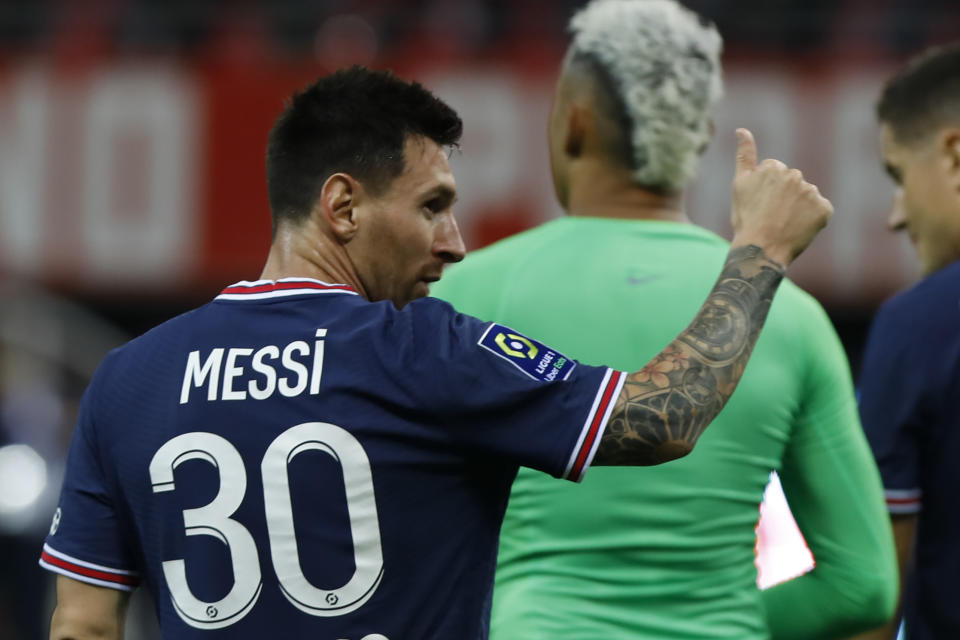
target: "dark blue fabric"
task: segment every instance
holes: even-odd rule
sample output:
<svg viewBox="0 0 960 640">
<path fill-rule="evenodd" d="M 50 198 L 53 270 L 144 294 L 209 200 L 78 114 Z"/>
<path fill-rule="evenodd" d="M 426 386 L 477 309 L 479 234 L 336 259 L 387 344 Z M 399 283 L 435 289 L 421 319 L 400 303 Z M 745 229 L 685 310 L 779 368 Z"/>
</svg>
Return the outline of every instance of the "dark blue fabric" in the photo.
<svg viewBox="0 0 960 640">
<path fill-rule="evenodd" d="M 398 312 L 389 303 L 371 303 L 355 295 L 337 293 L 253 300 L 218 300 L 164 324 L 109 355 L 87 391 L 69 459 L 59 528 L 46 542 L 59 553 L 115 569 L 141 571 L 155 595 L 164 638 L 311 638 L 333 640 L 432 638 L 448 640 L 485 637 L 498 534 L 511 483 L 521 463 L 562 477 L 607 370 L 578 364 L 566 381 L 541 382 L 477 344 L 489 324 L 454 312 L 448 304 L 432 299 L 417 300 Z M 343 465 L 358 466 L 342 447 L 305 444 L 268 469 L 265 454 L 285 431 L 310 421 L 328 423 L 348 431 L 369 459 L 383 561 L 382 577 L 370 598 L 353 612 L 319 616 L 295 605 L 296 593 L 284 594 L 292 579 L 276 575 L 268 499 L 279 494 L 285 470 L 296 542 L 275 550 L 284 558 L 298 555 L 297 566 L 310 585 L 328 591 L 328 603 L 346 596 L 337 590 L 355 574 L 353 537 Z M 225 514 L 252 536 L 259 566 L 262 584 L 248 611 L 225 620 L 226 605 L 208 608 L 209 621 L 231 622 L 220 628 L 198 629 L 185 623 L 174 607 L 161 562 L 182 559 L 190 592 L 203 603 L 222 600 L 236 580 L 227 523 L 185 534 L 185 511 L 209 506 L 218 496 L 235 496 L 239 506 Z M 173 468 L 173 486 L 163 492 L 149 468 L 162 446 L 185 433 L 199 434 L 200 445 L 183 447 L 175 461 L 155 466 Z M 298 395 L 252 399 L 249 386 L 266 387 L 269 375 L 255 369 L 252 356 L 269 344 L 278 348 L 259 360 L 273 367 L 275 388 L 284 377 L 287 389 L 305 387 Z M 210 366 L 203 384 L 184 380 L 191 351 L 200 366 L 222 347 L 219 366 Z M 312 395 L 318 329 L 326 329 L 320 385 Z M 243 460 L 239 469 L 222 453 L 210 453 L 207 443 L 225 441 Z M 287 364 L 280 353 L 302 340 Z M 230 349 L 250 349 L 233 353 L 233 376 L 228 373 Z M 220 378 L 208 400 L 214 370 Z M 246 399 L 222 399 L 232 393 Z"/>
<path fill-rule="evenodd" d="M 916 540 L 916 566 L 904 594 L 904 616 L 910 640 L 960 638 L 960 514 L 958 494 L 960 487 L 960 261 L 929 276 L 909 290 L 888 301 L 879 312 L 872 328 L 861 371 L 860 406 L 863 425 L 874 452 L 888 493 L 916 489 L 922 493 Z"/>
</svg>

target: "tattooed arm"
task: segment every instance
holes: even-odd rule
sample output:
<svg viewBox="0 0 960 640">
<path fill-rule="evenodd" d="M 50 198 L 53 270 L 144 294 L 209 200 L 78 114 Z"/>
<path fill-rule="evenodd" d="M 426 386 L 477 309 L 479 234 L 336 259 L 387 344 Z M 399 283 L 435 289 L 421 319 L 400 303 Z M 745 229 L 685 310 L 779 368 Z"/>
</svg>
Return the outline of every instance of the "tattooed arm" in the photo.
<svg viewBox="0 0 960 640">
<path fill-rule="evenodd" d="M 593 463 L 597 465 L 654 465 L 686 455 L 707 426 L 725 405 L 739 381 L 759 334 L 776 290 L 785 272 L 785 267 L 769 259 L 759 247 L 752 245 L 731 250 L 718 281 L 704 305 L 689 327 L 643 369 L 628 376 L 615 405 Z"/>
<path fill-rule="evenodd" d="M 688 328 L 641 370 L 629 375 L 618 397 L 592 464 L 597 465 L 655 465 L 689 454 L 700 435 L 726 404 L 742 375 L 762 327 L 777 288 L 788 265 L 807 246 L 832 213 L 832 205 L 798 172 L 773 159 L 756 164 L 756 149 L 751 133 L 738 129 L 737 169 L 734 184 L 733 224 L 735 231 L 733 246 L 715 287 Z"/>
</svg>

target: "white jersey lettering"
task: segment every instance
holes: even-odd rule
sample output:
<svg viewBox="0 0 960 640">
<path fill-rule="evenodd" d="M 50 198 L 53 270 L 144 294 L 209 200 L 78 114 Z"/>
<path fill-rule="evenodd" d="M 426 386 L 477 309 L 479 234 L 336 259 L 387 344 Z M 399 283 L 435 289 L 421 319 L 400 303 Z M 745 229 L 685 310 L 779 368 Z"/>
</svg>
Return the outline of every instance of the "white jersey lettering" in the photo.
<svg viewBox="0 0 960 640">
<path fill-rule="evenodd" d="M 216 347 L 204 359 L 200 351 L 193 351 L 188 354 L 180 396 L 180 404 L 189 403 L 192 390 L 206 388 L 206 397 L 208 401 L 266 400 L 278 392 L 285 397 L 294 397 L 307 392 L 313 396 L 319 393 L 324 360 L 324 341 L 327 329 L 317 329 L 314 343 L 301 340 L 291 342 L 283 346 L 267 345 L 256 350 L 246 347 Z"/>
</svg>

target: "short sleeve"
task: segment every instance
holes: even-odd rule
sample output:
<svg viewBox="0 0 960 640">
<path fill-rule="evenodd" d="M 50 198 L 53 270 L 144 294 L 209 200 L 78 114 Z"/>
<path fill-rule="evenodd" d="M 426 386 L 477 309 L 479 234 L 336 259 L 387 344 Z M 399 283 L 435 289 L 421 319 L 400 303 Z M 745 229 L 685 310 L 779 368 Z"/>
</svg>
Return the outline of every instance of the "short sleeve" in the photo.
<svg viewBox="0 0 960 640">
<path fill-rule="evenodd" d="M 904 336 L 912 335 L 898 318 L 897 308 L 888 305 L 881 309 L 871 329 L 863 361 L 858 394 L 861 420 L 882 477 L 888 510 L 892 513 L 905 514 L 918 512 L 922 506 L 919 473 L 919 451 L 918 436 L 923 423 L 918 380 L 910 374 L 909 348 L 904 342 Z"/>
<path fill-rule="evenodd" d="M 402 334 L 391 338 L 392 343 L 404 345 L 401 369 L 410 371 L 408 387 L 412 409 L 423 413 L 423 421 L 439 430 L 439 435 L 479 457 L 487 456 L 543 471 L 557 477 L 580 481 L 591 462 L 626 374 L 607 367 L 592 367 L 577 362 L 536 340 L 497 323 L 486 322 L 455 312 L 449 304 L 430 298 L 412 303 L 400 314 L 407 318 L 392 329 Z"/>
<path fill-rule="evenodd" d="M 78 421 L 69 450 L 66 471 L 60 498 L 39 562 L 43 568 L 79 581 L 120 590 L 132 590 L 139 582 L 134 560 L 124 541 L 132 540 L 133 532 L 124 530 L 101 466 L 95 439 L 95 425 L 91 406 L 94 389 L 92 384 L 84 396 Z"/>
</svg>

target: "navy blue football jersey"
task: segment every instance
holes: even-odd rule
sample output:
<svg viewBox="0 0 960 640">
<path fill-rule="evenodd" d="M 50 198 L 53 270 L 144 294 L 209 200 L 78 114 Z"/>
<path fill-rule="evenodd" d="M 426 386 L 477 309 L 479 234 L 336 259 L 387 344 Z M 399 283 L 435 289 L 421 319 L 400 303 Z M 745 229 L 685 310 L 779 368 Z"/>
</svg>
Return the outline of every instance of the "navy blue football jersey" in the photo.
<svg viewBox="0 0 960 640">
<path fill-rule="evenodd" d="M 960 262 L 956 262 L 923 279 L 918 285 L 886 302 L 874 320 L 864 357 L 860 382 L 860 409 L 863 426 L 874 452 L 884 484 L 889 511 L 894 514 L 917 514 L 916 549 L 913 569 L 904 592 L 903 609 L 907 638 L 921 640 L 960 637 L 960 610 L 956 604 L 960 595 L 960 512 L 957 508 L 957 490 L 960 485 L 960 288 Z"/>
<path fill-rule="evenodd" d="M 484 639 L 499 530 L 511 483 L 520 464 L 577 482 L 589 465 L 624 378 L 623 372 L 576 363 L 539 342 L 501 326 L 456 313 L 449 304 L 426 297 L 398 311 L 389 302 L 371 303 L 346 286 L 299 279 L 234 284 L 207 305 L 169 321 L 108 355 L 87 390 L 71 446 L 62 496 L 39 562 L 47 569 L 92 584 L 128 590 L 144 580 L 153 592 L 164 638 L 312 638 L 317 640 Z"/>
</svg>

